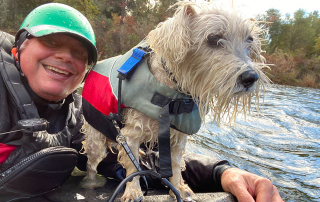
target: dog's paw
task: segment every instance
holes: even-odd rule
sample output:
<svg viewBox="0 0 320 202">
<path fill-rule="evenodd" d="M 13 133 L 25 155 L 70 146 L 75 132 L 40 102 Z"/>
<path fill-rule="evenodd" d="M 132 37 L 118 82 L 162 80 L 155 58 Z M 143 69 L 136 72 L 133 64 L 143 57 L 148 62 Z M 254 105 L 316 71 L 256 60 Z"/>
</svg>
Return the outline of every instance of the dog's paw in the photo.
<svg viewBox="0 0 320 202">
<path fill-rule="evenodd" d="M 104 186 L 106 182 L 106 178 L 100 175 L 97 175 L 94 179 L 90 179 L 86 177 L 80 182 L 80 186 L 83 188 L 92 189 L 99 188 Z"/>
<path fill-rule="evenodd" d="M 194 202 L 196 198 L 196 196 L 193 192 L 189 187 L 188 185 L 184 184 L 180 184 L 178 188 L 176 188 L 177 190 L 180 194 L 181 199 L 184 201 L 192 201 Z M 169 193 L 172 197 L 175 197 L 175 195 L 172 191 L 171 189 Z"/>
<path fill-rule="evenodd" d="M 124 193 L 122 197 L 121 198 L 121 202 L 142 202 L 143 200 L 143 194 L 141 190 L 127 188 Z"/>
<path fill-rule="evenodd" d="M 71 174 L 71 176 L 86 176 L 87 174 L 87 172 L 86 171 L 82 171 L 80 170 L 76 167 L 75 167 Z"/>
</svg>

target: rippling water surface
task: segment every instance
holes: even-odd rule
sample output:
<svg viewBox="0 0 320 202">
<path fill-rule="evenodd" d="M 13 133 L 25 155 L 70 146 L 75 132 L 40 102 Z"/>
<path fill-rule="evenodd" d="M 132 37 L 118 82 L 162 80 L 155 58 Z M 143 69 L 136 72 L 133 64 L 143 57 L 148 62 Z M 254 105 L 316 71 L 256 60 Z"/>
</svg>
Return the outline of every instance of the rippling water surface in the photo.
<svg viewBox="0 0 320 202">
<path fill-rule="evenodd" d="M 264 104 L 260 104 L 260 116 L 257 118 L 256 110 L 252 110 L 251 114 L 247 116 L 246 121 L 242 117 L 238 118 L 235 126 L 221 126 L 220 128 L 213 124 L 201 129 L 199 133 L 190 137 L 189 142 L 188 149 L 200 153 L 229 160 L 232 165 L 251 172 L 268 178 L 278 187 L 280 194 L 284 200 L 288 202 L 299 201 L 320 201 L 320 90 L 307 88 L 274 85 L 266 89 Z"/>
</svg>

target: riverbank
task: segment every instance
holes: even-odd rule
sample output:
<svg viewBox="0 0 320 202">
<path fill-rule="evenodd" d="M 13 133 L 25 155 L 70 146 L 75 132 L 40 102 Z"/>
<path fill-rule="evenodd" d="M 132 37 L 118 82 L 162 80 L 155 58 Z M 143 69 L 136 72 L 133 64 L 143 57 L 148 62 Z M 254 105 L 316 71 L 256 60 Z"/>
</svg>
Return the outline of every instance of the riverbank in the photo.
<svg viewBox="0 0 320 202">
<path fill-rule="evenodd" d="M 294 53 L 289 52 L 285 52 L 280 49 L 276 49 L 274 53 L 270 55 L 264 55 L 266 59 L 268 64 L 270 64 L 270 70 L 266 70 L 267 75 L 274 84 L 295 86 L 298 87 L 309 87 L 313 88 L 320 89 L 320 57 L 315 56 L 310 58 L 307 57 L 305 52 L 301 51 L 298 51 Z"/>
</svg>

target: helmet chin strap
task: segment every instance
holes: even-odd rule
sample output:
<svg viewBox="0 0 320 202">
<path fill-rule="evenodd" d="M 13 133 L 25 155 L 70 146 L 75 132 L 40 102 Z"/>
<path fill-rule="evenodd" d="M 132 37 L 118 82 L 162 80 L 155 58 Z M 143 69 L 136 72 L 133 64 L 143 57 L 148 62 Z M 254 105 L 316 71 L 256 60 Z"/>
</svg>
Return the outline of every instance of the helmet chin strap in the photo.
<svg viewBox="0 0 320 202">
<path fill-rule="evenodd" d="M 29 39 L 31 35 L 26 31 L 24 31 L 19 35 L 19 39 L 17 41 L 16 39 L 15 45 L 17 49 L 17 53 L 19 53 L 21 46 L 26 39 Z M 21 76 L 25 76 L 24 75 L 21 70 L 20 61 L 20 54 L 18 54 L 18 60 L 16 62 L 16 66 L 19 71 L 21 75 Z"/>
<path fill-rule="evenodd" d="M 20 62 L 21 60 L 20 61 L 20 56 L 21 54 L 19 52 L 22 45 L 26 39 L 30 39 L 31 37 L 31 36 L 28 32 L 28 31 L 24 30 L 26 31 L 24 31 L 20 34 L 18 39 L 15 41 L 16 53 L 18 53 L 18 58 L 19 59 L 15 60 L 16 65 L 15 65 L 18 70 L 19 71 L 21 80 L 24 85 L 28 85 L 28 81 L 23 72 L 22 71 Z"/>
</svg>

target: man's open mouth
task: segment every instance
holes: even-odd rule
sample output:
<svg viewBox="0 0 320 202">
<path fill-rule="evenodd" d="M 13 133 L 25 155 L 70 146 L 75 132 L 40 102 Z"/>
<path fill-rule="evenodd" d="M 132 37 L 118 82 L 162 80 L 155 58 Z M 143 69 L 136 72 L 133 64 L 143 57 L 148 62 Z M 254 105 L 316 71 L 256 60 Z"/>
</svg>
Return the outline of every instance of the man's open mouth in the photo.
<svg viewBox="0 0 320 202">
<path fill-rule="evenodd" d="M 70 73 L 65 71 L 63 71 L 54 67 L 50 66 L 44 65 L 45 68 L 53 73 L 57 75 L 69 76 Z"/>
</svg>

